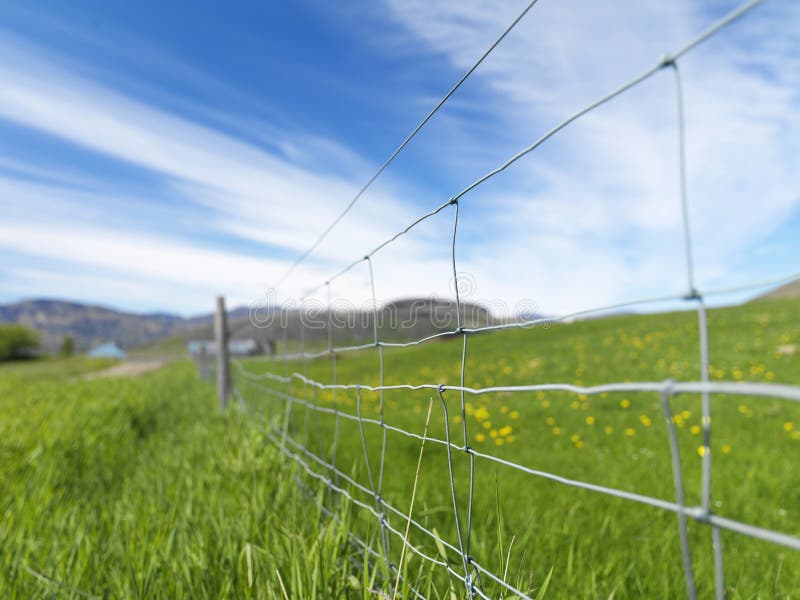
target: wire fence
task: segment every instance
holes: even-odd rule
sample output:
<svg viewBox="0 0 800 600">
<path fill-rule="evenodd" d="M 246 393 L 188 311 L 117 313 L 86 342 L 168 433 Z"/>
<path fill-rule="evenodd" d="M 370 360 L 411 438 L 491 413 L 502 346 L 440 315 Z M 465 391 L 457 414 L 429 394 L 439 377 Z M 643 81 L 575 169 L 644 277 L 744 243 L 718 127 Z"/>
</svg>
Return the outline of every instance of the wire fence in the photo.
<svg viewBox="0 0 800 600">
<path fill-rule="evenodd" d="M 297 481 L 312 499 L 324 492 L 323 515 L 342 524 L 341 512 L 345 506 L 364 513 L 375 524 L 376 537 L 349 530 L 350 541 L 361 559 L 383 572 L 384 591 L 402 578 L 403 560 L 392 559 L 410 553 L 456 580 L 469 598 L 490 598 L 491 589 L 529 599 L 530 589 L 515 583 L 473 551 L 473 534 L 476 470 L 486 462 L 524 474 L 676 514 L 687 597 L 697 597 L 688 521 L 705 525 L 711 530 L 716 598 L 725 597 L 725 575 L 721 531 L 729 531 L 800 551 L 800 538 L 715 514 L 712 503 L 711 395 L 752 396 L 800 402 L 800 387 L 768 383 L 711 381 L 706 300 L 709 296 L 789 281 L 797 276 L 721 290 L 699 290 L 695 282 L 686 175 L 684 105 L 679 59 L 761 2 L 754 0 L 742 5 L 680 48 L 663 57 L 650 68 L 562 121 L 528 146 L 309 291 L 309 295 L 327 291 L 330 306 L 331 283 L 358 266 L 366 264 L 375 308 L 373 339 L 365 344 L 335 346 L 330 308 L 327 321 L 327 348 L 306 352 L 301 329 L 300 350 L 273 358 L 270 365 L 283 364 L 283 373 L 252 371 L 250 363 L 235 361 L 231 376 L 233 396 L 242 408 L 264 423 L 266 436 L 307 475 Z M 453 279 L 457 280 L 457 243 L 461 202 L 467 194 L 534 150 L 572 123 L 667 68 L 673 73 L 677 116 L 678 162 L 687 290 L 684 294 L 640 299 L 547 319 L 555 322 L 650 303 L 678 300 L 693 304 L 699 334 L 697 342 L 700 369 L 697 381 L 611 382 L 593 387 L 558 383 L 473 388 L 465 385 L 470 336 L 492 330 L 529 327 L 542 323 L 542 319 L 465 328 L 457 284 L 455 288 L 456 328 L 406 342 L 391 342 L 380 339 L 372 257 L 422 223 L 449 209 L 453 215 L 450 251 Z M 585 396 L 638 393 L 658 396 L 669 444 L 675 499 L 667 499 L 581 480 L 534 468 L 470 447 L 467 412 L 468 398 L 499 393 L 527 397 L 533 392 L 558 392 Z M 387 437 L 392 435 L 445 450 L 452 536 L 443 535 L 444 523 L 438 528 L 414 518 L 412 509 L 391 504 L 384 491 L 391 474 L 391 457 L 387 456 Z M 458 386 L 437 382 L 390 385 L 385 384 L 384 349 L 422 345 L 442 337 L 461 338 L 461 353 Z M 677 395 L 699 394 L 702 408 L 702 454 L 700 503 L 687 503 L 682 462 L 672 404 Z M 441 412 L 444 425 L 443 435 L 412 431 L 387 422 L 386 393 L 408 393 L 425 390 Z M 320 237 L 291 266 L 280 282 L 311 254 L 405 146 L 534 5 L 533 0 L 403 142 Z M 377 385 L 339 380 L 337 361 L 350 352 L 375 351 L 378 356 Z M 342 426 L 347 421 L 357 429 L 365 479 L 339 458 Z M 308 376 L 308 365 L 329 358 L 332 380 L 323 382 Z M 337 394 L 354 395 L 355 412 L 348 411 L 337 400 Z M 366 416 L 366 395 L 377 396 L 377 416 Z M 408 577 L 402 581 L 409 595 L 426 597 Z M 466 478 L 459 477 L 453 459 L 466 460 Z M 295 420 L 300 410 L 305 417 L 301 427 Z M 259 405 L 252 401 L 253 396 L 267 400 Z M 327 402 L 320 402 L 320 394 L 327 393 Z M 293 370 L 299 363 L 303 373 Z"/>
</svg>

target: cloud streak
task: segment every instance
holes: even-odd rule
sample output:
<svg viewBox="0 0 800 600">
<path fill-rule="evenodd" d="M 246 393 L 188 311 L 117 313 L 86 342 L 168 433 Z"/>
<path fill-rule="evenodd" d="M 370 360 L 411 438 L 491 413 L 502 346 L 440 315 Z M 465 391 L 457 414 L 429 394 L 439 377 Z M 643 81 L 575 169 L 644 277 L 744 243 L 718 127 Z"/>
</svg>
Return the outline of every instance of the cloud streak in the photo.
<svg viewBox="0 0 800 600">
<path fill-rule="evenodd" d="M 544 306 L 575 308 L 685 288 L 680 221 L 675 94 L 670 72 L 663 72 L 575 123 L 526 158 L 507 177 L 464 201 L 464 216 L 473 211 L 503 238 L 461 261 L 465 268 L 474 270 L 504 294 L 514 294 L 507 281 L 529 280 L 529 294 L 541 294 Z M 777 9 L 753 13 L 681 61 L 686 99 L 691 217 L 701 286 L 726 284 L 757 276 L 761 270 L 774 274 L 791 271 L 796 253 L 768 265 L 735 261 L 772 236 L 799 208 L 797 147 L 800 143 L 798 94 L 789 82 L 800 66 L 796 53 L 785 52 L 797 44 L 797 32 L 787 25 L 800 16 L 797 4 L 775 2 Z M 692 3 L 640 2 L 605 4 L 572 1 L 539 6 L 480 72 L 480 81 L 496 95 L 484 114 L 516 132 L 519 147 L 528 143 L 560 120 L 658 62 L 660 56 L 690 39 L 730 8 L 720 7 L 716 14 Z M 477 1 L 441 4 L 390 2 L 397 19 L 413 34 L 461 68 L 468 63 L 476 40 L 501 24 L 514 7 L 495 10 L 488 3 Z"/>
<path fill-rule="evenodd" d="M 262 145 L 258 135 L 238 136 L 243 124 L 226 130 L 97 83 L 86 68 L 80 77 L 49 51 L 7 33 L 0 35 L 0 49 L 10 58 L 0 69 L 0 120 L 73 144 L 76 153 L 102 156 L 148 173 L 148 185 L 126 186 L 104 176 L 23 163 L 17 156 L 0 157 L 0 200 L 13 221 L 3 225 L 1 244 L 8 258 L 4 276 L 14 287 L 44 290 L 48 264 L 53 268 L 52 289 L 62 289 L 64 273 L 96 278 L 100 296 L 102 275 L 120 284 L 127 276 L 140 283 L 135 303 L 152 305 L 152 294 L 163 285 L 166 307 L 197 311 L 215 289 L 240 296 L 259 295 L 340 211 L 373 169 L 358 149 L 311 132 L 284 131 L 272 126 Z M 535 300 L 545 312 L 561 313 L 638 297 L 685 291 L 678 176 L 675 94 L 670 72 L 665 71 L 564 130 L 503 174 L 462 199 L 457 246 L 458 270 L 471 272 L 478 282 L 477 299 Z M 715 4 L 640 2 L 608 5 L 573 0 L 538 5 L 487 61 L 403 157 L 399 170 L 388 174 L 319 249 L 319 253 L 293 275 L 281 297 L 299 296 L 462 188 L 446 189 L 442 181 L 469 183 L 565 117 L 657 61 L 665 52 L 682 44 L 724 12 Z M 716 287 L 793 271 L 800 252 L 795 246 L 764 265 L 759 252 L 798 211 L 800 124 L 798 33 L 786 25 L 800 18 L 797 4 L 774 2 L 775 7 L 757 11 L 680 61 L 685 80 L 691 215 L 700 285 Z M 382 51 L 403 54 L 399 39 L 416 49 L 417 57 L 442 57 L 460 73 L 520 9 L 472 0 L 444 3 L 387 2 L 387 8 L 402 32 L 392 31 Z M 444 212 L 375 257 L 376 290 L 381 299 L 424 294 L 449 295 L 451 211 Z M 359 268 L 334 291 L 357 302 L 370 296 L 367 273 Z M 447 174 L 437 184 L 429 182 L 415 164 Z M 187 289 L 198 298 L 189 308 Z"/>
</svg>

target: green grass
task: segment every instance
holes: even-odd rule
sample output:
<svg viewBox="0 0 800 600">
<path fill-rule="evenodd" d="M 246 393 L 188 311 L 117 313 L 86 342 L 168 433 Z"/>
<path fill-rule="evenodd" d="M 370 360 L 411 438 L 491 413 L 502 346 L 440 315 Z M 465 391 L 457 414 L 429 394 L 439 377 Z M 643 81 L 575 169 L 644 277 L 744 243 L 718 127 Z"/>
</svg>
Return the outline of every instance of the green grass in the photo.
<svg viewBox="0 0 800 600">
<path fill-rule="evenodd" d="M 363 561 L 345 541 L 348 529 L 377 544 L 377 519 L 362 509 L 342 501 L 337 510 L 343 524 L 326 519 L 319 506 L 331 500 L 319 481 L 303 477 L 317 493 L 311 497 L 294 483 L 300 471 L 267 440 L 259 422 L 235 409 L 220 414 L 210 385 L 198 381 L 191 365 L 179 362 L 139 379 L 81 381 L 76 374 L 94 366 L 77 360 L 0 367 L 0 598 L 81 597 L 71 588 L 102 597 L 165 598 L 250 597 L 292 598 L 376 597 L 369 589 L 379 586 L 391 596 L 394 578 L 379 566 L 363 568 Z M 675 514 L 552 482 L 479 459 L 476 463 L 471 555 L 483 565 L 531 595 L 558 598 L 683 598 L 684 586 Z M 563 476 L 673 500 L 674 494 L 665 423 L 655 394 L 612 394 L 589 397 L 552 392 L 467 397 L 469 444 L 480 451 Z M 556 382 L 591 384 L 627 380 L 699 379 L 696 317 L 692 312 L 615 318 L 469 337 L 466 386 Z M 780 400 L 713 396 L 714 511 L 721 515 L 800 536 L 800 479 L 794 466 L 800 458 L 800 407 Z M 800 345 L 797 300 L 783 300 L 710 311 L 712 378 L 800 384 L 799 354 L 786 349 Z M 791 598 L 800 587 L 800 553 L 723 531 L 729 598 Z M 448 339 L 411 348 L 384 350 L 385 383 L 458 383 L 462 341 Z M 445 447 L 426 443 L 418 480 L 413 516 L 456 546 Z M 409 507 L 420 448 L 418 440 L 388 433 L 383 497 L 402 511 Z M 422 434 L 429 403 L 434 401 L 429 435 L 442 438 L 445 424 L 440 400 L 428 391 L 384 393 L 386 423 Z M 685 394 L 673 400 L 673 412 L 683 415 L 679 433 L 689 503 L 699 503 L 700 397 Z M 289 417 L 294 437 L 331 460 L 334 418 L 295 407 Z M 405 579 L 432 598 L 463 597 L 462 586 L 409 553 L 403 565 Z M 358 425 L 341 419 L 335 464 L 367 484 Z M 714 580 L 709 528 L 689 522 L 695 569 L 700 597 L 710 596 Z M 378 384 L 378 356 L 374 350 L 340 356 L 337 365 L 339 383 Z M 285 404 L 247 386 L 245 398 L 277 424 L 285 419 Z M 465 453 L 452 453 L 462 520 L 467 499 L 468 463 Z M 325 382 L 332 378 L 330 358 L 288 367 Z M 433 556 L 443 553 L 460 572 L 460 557 L 441 549 L 412 527 L 409 540 Z M 368 424 L 364 428 L 375 475 L 380 456 L 380 427 Z M 451 434 L 460 443 L 459 394 L 447 392 Z M 290 393 L 330 406 L 333 395 L 294 383 Z M 363 392 L 364 415 L 378 418 L 379 394 Z M 356 413 L 356 394 L 337 392 L 340 410 Z M 393 538 L 389 554 L 398 563 L 402 544 Z M 265 371 L 265 359 L 250 359 L 248 369 Z M 487 595 L 500 598 L 500 589 L 483 579 Z M 402 532 L 406 523 L 392 515 L 391 523 Z M 353 496 L 369 504 L 373 500 L 352 489 Z M 282 373 L 282 363 L 267 366 Z"/>
<path fill-rule="evenodd" d="M 80 377 L 89 373 L 107 368 L 117 363 L 117 359 L 105 358 L 93 358 L 85 356 L 74 356 L 69 358 L 59 357 L 47 357 L 34 360 L 28 360 L 10 363 L 0 364 L 0 381 L 5 393 L 15 393 L 24 391 L 21 386 L 43 381 L 50 383 L 59 383 Z"/>
<path fill-rule="evenodd" d="M 188 358 L 189 354 L 187 350 L 187 339 L 185 335 L 180 334 L 176 334 L 128 349 L 127 355 L 133 359 L 161 358 L 165 357 L 176 358 Z"/>
<path fill-rule="evenodd" d="M 1 366 L 0 370 L 0 598 L 82 598 L 84 593 L 107 598 L 282 598 L 280 578 L 295 597 L 358 597 L 363 584 L 350 577 L 362 573 L 341 557 L 345 527 L 320 526 L 319 508 L 299 494 L 291 473 L 257 428 L 234 409 L 221 415 L 210 385 L 199 382 L 190 363 L 178 363 L 139 379 L 80 380 L 75 374 L 104 364 L 74 359 Z"/>
</svg>

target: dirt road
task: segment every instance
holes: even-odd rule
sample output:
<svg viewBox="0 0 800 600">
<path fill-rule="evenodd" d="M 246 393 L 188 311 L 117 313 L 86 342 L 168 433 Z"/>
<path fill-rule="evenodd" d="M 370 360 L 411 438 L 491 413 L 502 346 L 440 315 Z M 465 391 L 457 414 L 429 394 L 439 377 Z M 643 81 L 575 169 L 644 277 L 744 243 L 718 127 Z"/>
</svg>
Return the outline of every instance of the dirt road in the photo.
<svg viewBox="0 0 800 600">
<path fill-rule="evenodd" d="M 84 379 L 95 379 L 113 377 L 135 377 L 162 367 L 168 361 L 165 359 L 144 359 L 142 360 L 127 360 L 106 369 L 87 374 Z"/>
</svg>

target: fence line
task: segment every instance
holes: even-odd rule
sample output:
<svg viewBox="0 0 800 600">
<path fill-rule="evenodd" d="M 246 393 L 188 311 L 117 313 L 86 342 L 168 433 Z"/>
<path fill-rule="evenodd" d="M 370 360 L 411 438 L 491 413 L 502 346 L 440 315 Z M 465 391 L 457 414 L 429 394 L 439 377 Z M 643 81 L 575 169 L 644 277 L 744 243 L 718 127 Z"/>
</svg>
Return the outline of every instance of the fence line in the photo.
<svg viewBox="0 0 800 600">
<path fill-rule="evenodd" d="M 284 383 L 296 380 L 321 390 L 363 390 L 373 392 L 392 390 L 417 390 L 428 389 L 433 391 L 446 390 L 463 392 L 476 395 L 507 392 L 561 391 L 587 395 L 594 395 L 612 392 L 651 392 L 660 393 L 669 389 L 673 394 L 684 393 L 712 393 L 734 395 L 760 396 L 800 402 L 800 387 L 793 385 L 739 381 L 702 381 L 698 382 L 669 380 L 661 382 L 621 382 L 587 386 L 559 383 L 549 383 L 511 386 L 495 386 L 480 388 L 433 383 L 411 384 L 400 384 L 372 386 L 365 384 L 327 384 L 311 379 L 304 375 L 296 372 L 283 377 L 270 372 L 256 373 L 248 372 L 241 361 L 236 360 L 232 363 L 238 367 L 241 376 L 246 380 L 255 381 L 269 380 Z"/>
<path fill-rule="evenodd" d="M 243 383 L 256 386 L 262 391 L 314 411 L 329 413 L 358 422 L 361 427 L 368 424 L 390 431 L 440 445 L 541 478 L 676 513 L 684 532 L 686 516 L 698 522 L 790 548 L 800 551 L 800 538 L 715 515 L 701 506 L 687 506 L 680 491 L 676 502 L 572 479 L 528 467 L 472 449 L 467 445 L 458 445 L 447 439 L 424 436 L 385 424 L 380 421 L 341 411 L 318 406 L 307 401 L 261 385 L 246 375 L 241 364 L 236 362 Z M 321 481 L 332 491 L 345 497 L 356 506 L 370 513 L 393 535 L 402 537 L 402 533 L 390 524 L 386 511 L 411 524 L 438 544 L 455 553 L 462 554 L 465 560 L 478 571 L 523 598 L 529 598 L 526 594 L 503 581 L 482 566 L 478 561 L 380 497 L 374 507 L 358 499 L 334 482 L 334 475 L 368 498 L 375 498 L 375 490 L 362 484 L 293 438 L 288 430 L 274 427 L 235 390 L 235 394 L 246 410 L 267 426 L 266 435 L 285 455 L 295 461 L 311 476 Z M 663 383 L 619 384 L 583 388 L 562 385 L 520 386 L 513 388 L 493 388 L 505 391 L 528 391 L 542 388 L 563 390 L 567 387 L 574 387 L 570 391 L 589 395 L 609 392 L 642 391 L 654 392 L 660 389 L 665 407 L 674 467 L 676 468 L 676 488 L 682 490 L 682 476 L 676 442 L 674 423 L 669 412 L 669 399 L 678 394 L 713 389 L 718 392 L 752 395 L 760 388 L 764 396 L 800 401 L 800 388 L 782 385 L 720 382 L 708 386 L 700 382 L 678 382 L 668 381 Z M 435 565 L 440 566 L 466 584 L 468 577 L 457 574 L 449 563 L 432 557 L 413 545 L 408 545 L 412 552 Z M 484 393 L 491 389 L 471 390 L 459 386 L 425 385 L 424 389 L 455 389 L 463 392 Z M 303 458 L 301 454 L 313 461 L 332 475 L 327 477 L 314 470 Z M 694 585 L 690 567 L 686 570 L 687 581 Z M 682 545 L 685 563 L 690 560 L 688 550 Z M 406 388 L 409 386 L 384 386 L 384 389 Z M 488 597 L 476 588 L 473 592 L 480 597 Z M 357 386 L 364 390 L 369 386 Z M 287 442 L 293 450 L 286 448 Z M 449 422 L 445 413 L 445 423 Z"/>
<path fill-rule="evenodd" d="M 363 424 L 368 424 L 409 437 L 437 444 L 521 471 L 565 484 L 617 497 L 688 516 L 700 522 L 725 522 L 724 527 L 738 532 L 751 531 L 753 537 L 800 550 L 800 537 L 790 536 L 726 519 L 712 519 L 710 513 L 703 506 L 695 507 L 682 506 L 682 502 L 674 503 L 661 499 L 567 478 L 551 473 L 534 469 L 474 450 L 466 444 L 460 445 L 446 439 L 424 436 L 371 419 L 334 409 L 323 407 L 259 384 L 258 379 L 249 377 L 237 362 L 244 384 L 253 386 L 267 394 L 316 412 L 331 414 Z M 752 396 L 757 395 L 800 402 L 800 387 L 771 384 L 756 384 L 721 382 L 707 386 L 700 382 L 676 382 L 669 380 L 663 383 L 615 384 L 582 388 L 571 386 L 547 384 L 536 386 L 522 386 L 474 390 L 467 388 L 430 384 L 419 386 L 385 386 L 384 389 L 434 389 L 443 392 L 447 389 L 476 394 L 500 391 L 509 392 L 526 392 L 546 389 L 571 392 L 576 394 L 593 395 L 612 392 L 656 392 L 666 399 L 668 411 L 669 400 L 680 393 L 696 393 L 704 391 Z M 333 466 L 301 445 L 295 440 L 291 440 L 298 450 L 327 469 L 336 470 Z M 337 474 L 355 488 L 368 495 L 374 492 L 340 470 Z M 375 391 L 379 389 L 359 385 L 360 389 Z M 448 543 L 443 544 L 455 551 L 455 547 Z M 401 511 L 393 509 L 400 516 L 405 518 Z M 317 382 L 307 381 L 311 385 Z"/>
<path fill-rule="evenodd" d="M 391 561 L 391 543 L 396 537 L 414 554 L 462 584 L 469 598 L 487 598 L 488 581 L 523 599 L 528 594 L 482 564 L 471 553 L 474 488 L 476 461 L 489 462 L 533 476 L 676 514 L 687 596 L 694 599 L 697 595 L 686 519 L 708 526 L 711 531 L 716 599 L 725 598 L 725 576 L 721 531 L 726 530 L 800 551 L 800 537 L 715 515 L 712 510 L 711 394 L 744 395 L 800 402 L 800 387 L 780 384 L 710 381 L 709 338 L 705 299 L 711 295 L 733 293 L 788 280 L 782 279 L 702 292 L 696 288 L 686 169 L 684 99 L 678 60 L 763 1 L 752 0 L 740 6 L 651 67 L 567 117 L 523 149 L 399 231 L 310 290 L 304 298 L 325 289 L 328 297 L 328 348 L 314 353 L 305 351 L 304 327 L 300 327 L 300 352 L 286 353 L 287 330 L 284 326 L 283 354 L 272 361 L 283 361 L 283 375 L 274 372 L 254 373 L 236 360 L 233 393 L 242 408 L 265 424 L 265 435 L 286 456 L 326 488 L 332 504 L 322 508 L 327 517 L 344 523 L 337 515 L 338 497 L 376 519 L 380 552 L 349 530 L 350 539 L 366 559 L 385 563 L 386 573 L 399 573 Z M 679 195 L 687 288 L 686 293 L 630 301 L 604 307 L 597 307 L 552 319 L 535 319 L 469 328 L 463 324 L 458 286 L 455 290 L 456 329 L 405 342 L 385 342 L 380 339 L 372 257 L 420 224 L 454 206 L 450 252 L 452 275 L 457 282 L 457 248 L 460 201 L 464 196 L 533 151 L 566 127 L 667 68 L 673 72 L 677 119 Z M 633 392 L 658 394 L 666 425 L 675 497 L 674 501 L 561 476 L 475 450 L 469 446 L 465 397 L 496 393 L 520 394 L 537 391 L 553 391 L 589 395 Z M 699 381 L 611 382 L 593 386 L 553 383 L 475 388 L 466 386 L 468 339 L 473 333 L 533 326 L 641 304 L 675 301 L 690 301 L 696 314 L 698 334 Z M 388 433 L 442 446 L 447 452 L 448 480 L 456 540 L 449 541 L 385 500 L 382 490 L 386 474 L 386 446 Z M 459 384 L 427 383 L 386 385 L 384 378 L 384 348 L 405 348 L 448 336 L 462 336 Z M 366 261 L 374 310 L 372 343 L 334 347 L 330 297 L 331 283 Z M 676 430 L 670 401 L 679 394 L 699 394 L 701 398 L 702 451 L 700 504 L 687 505 Z M 439 395 L 444 421 L 444 439 L 407 430 L 385 423 L 385 391 L 429 390 Z M 289 268 L 278 282 L 282 283 L 311 254 L 428 121 L 535 4 L 533 0 L 401 144 L 314 243 Z M 339 383 L 336 358 L 343 353 L 377 349 L 379 361 L 379 384 Z M 357 423 L 367 478 L 366 485 L 336 466 L 340 419 Z M 282 418 L 269 419 L 247 401 L 240 386 L 248 386 L 278 401 L 284 410 Z M 411 543 L 391 522 L 395 516 L 435 543 L 443 555 L 440 559 Z M 459 501 L 453 464 L 453 451 L 465 454 L 470 462 L 466 504 Z M 308 361 L 330 356 L 333 379 L 328 383 L 308 377 Z M 463 444 L 451 438 L 448 398 L 458 398 Z M 326 456 L 319 423 L 320 414 L 335 418 L 330 461 Z M 362 392 L 378 392 L 378 418 L 367 418 L 362 413 Z M 370 459 L 366 426 L 381 429 L 379 461 Z M 340 410 L 337 392 L 347 390 L 356 392 L 356 414 Z M 293 434 L 293 411 L 296 406 L 305 408 L 303 443 Z M 308 446 L 311 413 L 317 428 L 318 454 Z M 332 391 L 331 407 L 318 405 L 317 391 Z M 311 392 L 311 400 L 296 396 L 291 387 L 297 382 Z M 301 361 L 302 372 L 290 370 L 290 361 Z M 408 589 L 417 597 L 425 597 L 412 586 Z M 285 385 L 283 391 L 264 383 Z"/>
<path fill-rule="evenodd" d="M 404 348 L 423 344 L 430 341 L 462 334 L 468 335 L 500 330 L 532 328 L 538 326 L 548 326 L 555 323 L 564 323 L 589 316 L 647 304 L 654 304 L 685 300 L 695 300 L 694 295 L 672 293 L 671 294 L 634 299 L 598 307 L 593 307 L 560 315 L 517 320 L 491 325 L 475 327 L 463 327 L 439 332 L 405 342 L 390 342 L 382 340 L 347 346 L 332 346 L 332 330 L 328 332 L 328 348 L 315 352 L 283 353 L 270 358 L 274 361 L 285 360 L 290 361 L 321 358 L 333 354 L 342 354 L 361 351 L 379 346 L 390 348 Z M 794 281 L 800 278 L 800 272 L 757 282 L 733 286 L 694 291 L 703 298 L 726 295 L 775 286 Z M 286 339 L 282 345 L 286 346 Z M 288 329 L 284 328 L 284 334 Z"/>
</svg>

